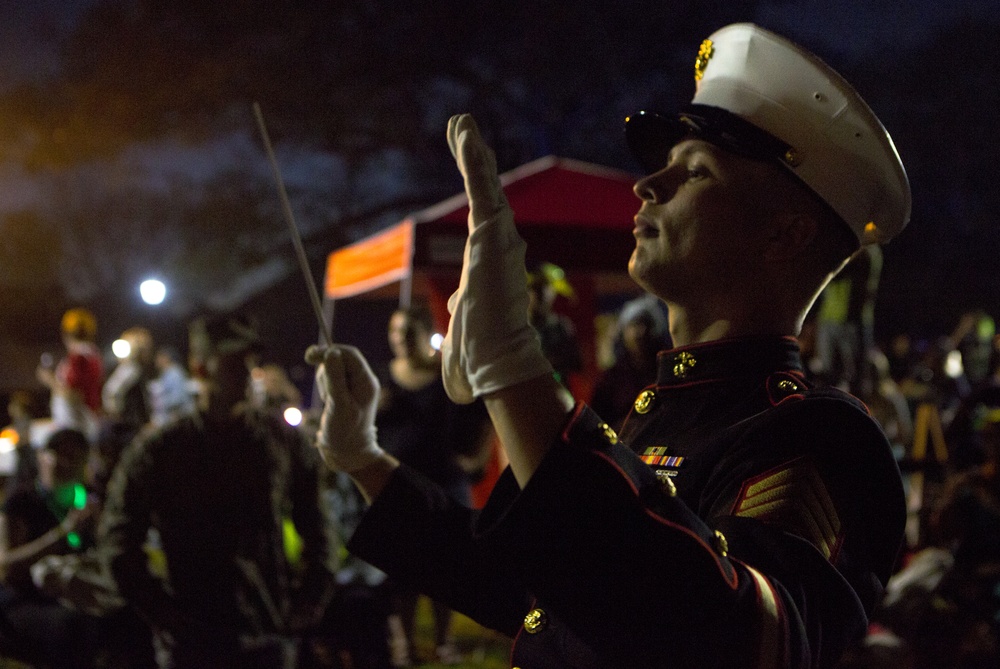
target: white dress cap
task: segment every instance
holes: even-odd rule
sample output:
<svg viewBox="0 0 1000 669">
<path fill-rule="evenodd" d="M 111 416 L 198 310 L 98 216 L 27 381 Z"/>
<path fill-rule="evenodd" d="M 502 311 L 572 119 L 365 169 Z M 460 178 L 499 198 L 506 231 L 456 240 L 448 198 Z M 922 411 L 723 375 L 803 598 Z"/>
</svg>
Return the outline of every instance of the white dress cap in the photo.
<svg viewBox="0 0 1000 669">
<path fill-rule="evenodd" d="M 702 43 L 695 65 L 696 90 L 691 107 L 671 119 L 644 113 L 626 120 L 629 145 L 648 171 L 661 168 L 654 165 L 672 145 L 687 135 L 701 136 L 730 149 L 759 159 L 774 160 L 783 165 L 833 209 L 864 243 L 884 243 L 900 232 L 910 219 L 911 197 L 907 176 L 892 140 L 874 113 L 846 80 L 811 53 L 784 38 L 752 24 L 732 24 L 717 31 Z"/>
</svg>

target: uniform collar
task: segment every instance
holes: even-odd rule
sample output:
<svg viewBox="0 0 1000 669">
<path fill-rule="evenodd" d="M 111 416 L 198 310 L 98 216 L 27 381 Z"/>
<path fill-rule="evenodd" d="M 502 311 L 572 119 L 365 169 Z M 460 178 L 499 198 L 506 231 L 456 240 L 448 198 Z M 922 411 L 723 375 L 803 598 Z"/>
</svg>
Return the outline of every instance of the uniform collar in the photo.
<svg viewBox="0 0 1000 669">
<path fill-rule="evenodd" d="M 728 378 L 754 376 L 767 376 L 777 371 L 802 372 L 798 340 L 793 337 L 771 336 L 726 339 L 660 351 L 657 357 L 657 386 L 677 386 Z"/>
</svg>

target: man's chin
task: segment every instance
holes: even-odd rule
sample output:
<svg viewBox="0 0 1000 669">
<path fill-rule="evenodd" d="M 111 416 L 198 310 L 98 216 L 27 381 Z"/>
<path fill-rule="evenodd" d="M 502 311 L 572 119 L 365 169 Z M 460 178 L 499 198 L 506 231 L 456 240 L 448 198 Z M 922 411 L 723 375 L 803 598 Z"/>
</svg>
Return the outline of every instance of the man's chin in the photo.
<svg viewBox="0 0 1000 669">
<path fill-rule="evenodd" d="M 633 252 L 632 258 L 628 263 L 628 274 L 639 286 L 639 287 L 648 292 L 652 292 L 647 281 L 648 275 L 642 271 L 642 264 L 635 262 L 635 255 Z"/>
<path fill-rule="evenodd" d="M 648 273 L 645 264 L 640 257 L 640 249 L 636 248 L 633 252 L 629 260 L 627 268 L 630 276 L 639 286 L 648 291 L 650 290 L 647 283 Z"/>
<path fill-rule="evenodd" d="M 639 249 L 637 246 L 632 252 L 632 253 L 627 264 L 627 270 L 630 276 L 634 279 L 636 279 L 637 267 L 640 261 L 638 260 Z"/>
</svg>

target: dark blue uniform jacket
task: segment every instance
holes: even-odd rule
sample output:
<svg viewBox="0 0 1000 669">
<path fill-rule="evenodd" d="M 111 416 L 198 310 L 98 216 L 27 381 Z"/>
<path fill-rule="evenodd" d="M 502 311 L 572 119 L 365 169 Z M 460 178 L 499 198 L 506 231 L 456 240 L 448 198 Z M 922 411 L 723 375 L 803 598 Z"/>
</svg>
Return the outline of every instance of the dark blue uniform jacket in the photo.
<svg viewBox="0 0 1000 669">
<path fill-rule="evenodd" d="M 580 406 L 523 491 L 506 471 L 481 513 L 459 507 L 414 471 L 401 467 L 368 512 L 349 545 L 354 553 L 489 627 L 515 637 L 511 666 L 529 669 L 556 667 L 830 667 L 848 645 L 860 638 L 893 568 L 903 536 L 905 505 L 899 473 L 883 433 L 861 402 L 842 392 L 810 387 L 803 377 L 796 340 L 772 337 L 725 340 L 660 353 L 657 383 L 642 392 L 618 437 L 585 404 Z"/>
</svg>

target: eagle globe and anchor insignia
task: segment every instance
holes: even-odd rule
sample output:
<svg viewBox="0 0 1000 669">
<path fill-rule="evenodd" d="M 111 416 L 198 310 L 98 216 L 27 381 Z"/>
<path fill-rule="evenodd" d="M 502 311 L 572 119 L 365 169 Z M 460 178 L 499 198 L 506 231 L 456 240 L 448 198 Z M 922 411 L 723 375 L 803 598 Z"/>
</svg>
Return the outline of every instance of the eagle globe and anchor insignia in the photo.
<svg viewBox="0 0 1000 669">
<path fill-rule="evenodd" d="M 689 352 L 683 351 L 675 356 L 674 361 L 673 373 L 676 378 L 682 379 L 686 378 L 688 374 L 697 364 L 697 359 Z"/>
<path fill-rule="evenodd" d="M 712 40 L 706 39 L 700 45 L 694 68 L 694 77 L 696 81 L 700 81 L 703 77 L 704 73 L 709 61 L 714 54 L 714 49 Z"/>
</svg>

